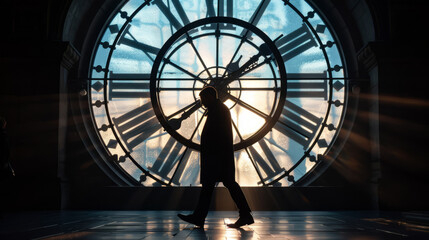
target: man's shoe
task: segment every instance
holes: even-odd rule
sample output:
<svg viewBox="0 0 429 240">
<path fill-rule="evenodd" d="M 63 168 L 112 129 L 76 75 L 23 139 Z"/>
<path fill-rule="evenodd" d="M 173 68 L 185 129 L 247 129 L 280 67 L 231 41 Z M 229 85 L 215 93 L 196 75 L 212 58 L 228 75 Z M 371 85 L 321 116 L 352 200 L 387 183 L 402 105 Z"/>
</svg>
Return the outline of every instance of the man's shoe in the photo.
<svg viewBox="0 0 429 240">
<path fill-rule="evenodd" d="M 238 220 L 233 224 L 227 224 L 228 227 L 233 228 L 239 228 L 245 225 L 249 225 L 254 223 L 254 220 L 251 214 L 249 213 L 248 215 L 240 216 Z"/>
<path fill-rule="evenodd" d="M 204 228 L 204 219 L 203 219 L 198 218 L 192 214 L 188 215 L 178 214 L 177 216 L 184 221 L 188 222 L 189 223 L 193 224 L 201 228 Z"/>
</svg>

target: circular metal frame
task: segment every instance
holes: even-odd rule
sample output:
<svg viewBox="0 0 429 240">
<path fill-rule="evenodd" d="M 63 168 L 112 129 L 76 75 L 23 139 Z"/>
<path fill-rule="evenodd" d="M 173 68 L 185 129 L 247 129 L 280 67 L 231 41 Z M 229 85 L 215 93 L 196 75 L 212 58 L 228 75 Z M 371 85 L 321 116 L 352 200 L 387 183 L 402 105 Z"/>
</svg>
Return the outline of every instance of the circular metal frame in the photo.
<svg viewBox="0 0 429 240">
<path fill-rule="evenodd" d="M 201 19 L 191 23 L 178 30 L 178 31 L 169 38 L 160 50 L 155 60 L 152 68 L 150 84 L 151 101 L 153 106 L 154 111 L 160 123 L 169 134 L 184 145 L 196 150 L 200 151 L 200 145 L 187 139 L 180 134 L 170 125 L 163 112 L 160 103 L 158 92 L 158 75 L 163 71 L 159 69 L 162 62 L 166 59 L 164 56 L 170 48 L 177 40 L 183 38 L 186 34 L 189 38 L 188 32 L 193 29 L 210 24 L 220 24 L 225 23 L 239 26 L 248 31 L 250 31 L 262 39 L 267 45 L 276 62 L 281 64 L 277 64 L 281 86 L 280 94 L 278 103 L 275 106 L 276 108 L 270 119 L 254 134 L 248 138 L 234 145 L 234 150 L 239 150 L 249 146 L 260 140 L 263 137 L 269 132 L 277 121 L 282 111 L 286 96 L 287 84 L 287 78 L 285 66 L 282 62 L 282 56 L 272 40 L 263 32 L 253 25 L 247 22 L 241 20 L 228 17 L 211 17 L 209 18 Z M 247 37 L 247 33 L 243 35 Z"/>
<path fill-rule="evenodd" d="M 293 171 L 294 168 L 301 164 L 304 159 L 309 156 L 309 154 L 316 143 L 318 138 L 319 138 L 323 131 L 323 129 L 326 125 L 327 117 L 325 118 L 322 127 L 318 131 L 318 135 L 313 137 L 314 139 L 312 143 L 308 148 L 308 149 L 302 158 L 297 162 L 295 164 L 292 168 L 285 172 L 285 174 L 267 184 L 272 184 L 278 181 L 283 177 L 289 175 L 289 173 Z M 119 138 L 115 133 L 116 131 L 110 121 L 109 113 L 107 105 L 107 101 L 102 104 L 106 107 L 107 116 L 109 120 L 111 128 L 111 131 L 113 131 L 115 138 L 119 140 L 118 143 L 123 149 L 126 154 L 125 155 L 134 162 L 134 164 L 138 167 L 145 173 L 148 173 L 144 169 L 140 168 L 138 164 L 133 160 L 133 158 L 123 145 Z M 315 38 L 320 46 L 323 46 L 322 42 L 315 31 L 311 24 L 308 22 L 308 18 L 300 13 L 300 11 L 295 8 L 292 4 L 285 0 L 285 4 L 289 4 L 296 13 L 300 15 L 304 22 L 309 28 L 312 31 Z M 121 29 L 118 34 L 118 38 L 121 35 L 124 29 L 131 21 L 132 17 L 148 2 L 144 2 L 131 16 L 127 17 L 126 21 Z M 329 102 L 328 106 L 330 109 L 332 102 L 332 82 L 333 78 L 331 73 L 329 70 Z M 348 98 L 347 93 L 348 95 L 348 82 L 347 80 L 343 82 L 346 84 L 344 94 L 345 94 L 344 99 L 345 99 L 343 105 L 347 105 Z M 344 106 L 342 113 L 341 121 L 338 127 L 341 128 L 347 108 Z M 323 162 L 318 160 L 318 163 L 314 166 L 312 171 L 309 172 L 305 175 L 301 179 L 313 172 L 314 168 L 316 168 Z M 111 56 L 113 52 L 113 47 L 109 54 L 108 61 L 106 64 L 106 69 L 108 69 Z M 106 89 L 108 80 L 107 75 L 107 70 L 104 80 L 105 91 Z M 335 136 L 331 141 L 332 142 L 335 142 L 336 138 L 340 137 L 338 131 Z M 328 153 L 333 146 L 332 143 L 331 143 L 326 151 Z M 111 156 L 108 156 L 106 162 L 111 162 Z M 118 163 L 113 161 L 114 165 L 121 169 Z M 327 58 L 326 51 L 322 48 L 325 58 Z M 94 129 L 100 129 L 96 125 L 94 121 Z M 112 45 L 117 43 L 117 37 Z M 90 97 L 91 91 L 89 91 L 88 97 Z M 90 109 L 93 104 L 89 104 Z M 346 64 L 346 63 L 343 58 L 343 63 Z M 96 48 L 94 48 L 94 52 L 96 52 Z M 329 65 L 329 61 L 327 60 L 327 64 Z M 327 111 L 327 116 L 330 111 Z M 341 144 L 334 144 L 337 145 L 343 145 Z M 333 39 L 339 39 L 337 37 Z M 91 110 L 89 112 L 93 114 Z M 343 56 L 340 54 L 341 58 Z M 106 91 L 103 92 L 106 94 Z M 156 178 L 153 179 L 157 180 Z"/>
</svg>

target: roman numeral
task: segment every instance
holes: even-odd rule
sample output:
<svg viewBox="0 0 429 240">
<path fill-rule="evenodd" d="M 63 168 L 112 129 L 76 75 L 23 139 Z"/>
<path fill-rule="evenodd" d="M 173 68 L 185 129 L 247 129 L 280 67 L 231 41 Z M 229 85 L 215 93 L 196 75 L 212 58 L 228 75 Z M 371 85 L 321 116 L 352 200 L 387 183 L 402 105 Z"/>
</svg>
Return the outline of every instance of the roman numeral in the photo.
<svg viewBox="0 0 429 240">
<path fill-rule="evenodd" d="M 254 13 L 252 15 L 249 21 L 252 24 L 256 26 L 258 23 L 260 19 L 266 10 L 270 2 L 270 0 L 265 0 L 261 1 Z M 244 28 L 240 36 L 244 36 L 246 33 L 247 32 L 246 38 L 251 38 L 252 33 L 249 30 L 249 32 L 245 29 Z"/>
<path fill-rule="evenodd" d="M 258 143 L 261 148 L 263 152 L 263 156 L 257 152 L 257 150 L 252 146 L 248 147 L 248 148 L 253 159 L 258 167 L 260 167 L 256 170 L 261 173 L 261 169 L 264 174 L 267 177 L 265 177 L 261 180 L 265 182 L 265 181 L 273 178 L 281 173 L 282 173 L 286 170 L 280 166 L 276 159 L 274 155 L 267 144 L 264 139 L 261 139 Z"/>
<path fill-rule="evenodd" d="M 296 142 L 303 146 L 305 150 L 308 146 L 323 120 L 323 118 L 319 118 L 302 108 L 287 100 L 286 99 L 282 114 L 277 122 L 274 127 L 277 130 L 288 136 Z"/>
<path fill-rule="evenodd" d="M 328 95 L 328 87 L 326 79 L 327 77 L 327 73 L 326 71 L 322 73 L 293 73 L 287 74 L 288 79 L 287 88 L 287 93 L 286 98 L 322 98 L 327 101 Z M 301 81 L 297 79 L 305 80 L 306 81 Z"/>
<path fill-rule="evenodd" d="M 207 17 L 215 17 L 219 16 L 224 17 L 233 17 L 233 0 L 226 0 L 226 13 L 225 10 L 225 0 L 218 0 L 218 11 L 215 10 L 214 1 L 215 0 L 206 0 L 207 10 Z M 236 28 L 231 24 L 220 24 L 218 29 L 228 29 L 233 30 Z M 217 28 L 216 24 L 211 24 L 202 28 L 203 30 L 208 29 L 215 29 Z"/>
<path fill-rule="evenodd" d="M 294 31 L 276 41 L 275 43 L 279 50 L 282 56 L 284 62 L 285 62 L 293 58 L 307 50 L 313 47 L 317 47 L 318 46 L 316 41 L 313 37 L 308 27 L 303 23 L 302 26 Z M 318 31 L 324 31 L 324 28 L 320 28 L 322 29 Z"/>
<path fill-rule="evenodd" d="M 158 6 L 158 7 L 163 13 L 169 21 L 172 26 L 177 30 L 183 27 L 182 23 L 180 23 L 178 19 L 175 17 L 171 11 L 168 6 L 166 6 L 162 0 L 154 0 L 152 3 Z M 171 0 L 178 14 L 184 25 L 186 25 L 190 23 L 190 22 L 179 0 Z M 195 30 L 188 32 L 191 33 L 198 30 L 196 30 L 196 28 Z"/>
<path fill-rule="evenodd" d="M 170 137 L 152 166 L 149 169 L 151 172 L 156 174 L 161 177 L 178 185 L 180 184 L 179 181 L 183 173 L 190 155 L 191 151 L 190 149 L 184 149 L 184 147 L 181 143 L 177 142 L 174 138 Z M 172 176 L 168 175 L 172 174 Z"/>
<path fill-rule="evenodd" d="M 152 57 L 149 54 L 157 55 L 160 49 L 156 47 L 137 41 L 134 37 L 129 31 L 129 29 L 131 26 L 132 25 L 128 25 L 125 30 L 120 39 L 119 39 L 117 44 L 119 45 L 123 44 L 133 48 L 138 49 L 142 51 L 153 61 Z M 126 37 L 127 35 L 131 37 L 132 38 L 128 38 Z"/>
<path fill-rule="evenodd" d="M 110 101 L 111 100 L 117 98 L 150 98 L 149 86 L 150 74 L 138 74 L 120 73 L 116 73 L 110 72 L 109 93 L 108 97 Z M 131 79 L 139 79 L 139 81 L 134 81 Z M 120 79 L 115 81 L 114 79 Z M 126 79 L 130 79 L 129 81 Z M 148 81 L 141 81 L 146 80 Z"/>
<path fill-rule="evenodd" d="M 116 126 L 122 139 L 125 141 L 127 146 L 130 151 L 143 142 L 149 137 L 157 131 L 161 129 L 161 125 L 158 121 L 152 109 L 151 101 L 135 109 L 116 118 L 112 118 L 113 122 Z"/>
</svg>

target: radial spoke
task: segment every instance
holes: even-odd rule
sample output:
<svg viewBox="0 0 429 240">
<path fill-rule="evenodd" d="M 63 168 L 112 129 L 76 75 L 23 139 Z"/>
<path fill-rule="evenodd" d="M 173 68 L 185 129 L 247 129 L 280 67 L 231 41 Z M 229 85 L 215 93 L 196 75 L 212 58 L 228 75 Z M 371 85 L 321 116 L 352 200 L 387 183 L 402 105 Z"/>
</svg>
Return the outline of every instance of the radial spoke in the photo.
<svg viewBox="0 0 429 240">
<path fill-rule="evenodd" d="M 261 117 L 267 121 L 268 121 L 270 117 L 266 114 L 256 108 L 245 102 L 240 99 L 239 99 L 235 97 L 230 94 L 227 93 L 226 96 L 228 98 L 231 100 L 236 102 L 241 106 L 252 112 L 257 115 Z"/>
<path fill-rule="evenodd" d="M 263 186 L 265 186 L 266 185 L 263 177 L 255 161 L 249 151 L 247 147 L 246 146 L 245 150 L 252 164 L 255 169 L 256 173 L 257 171 L 258 176 L 260 179 Z"/>
<path fill-rule="evenodd" d="M 247 148 L 245 148 L 245 150 L 250 160 L 256 171 L 258 175 L 261 180 L 261 181 L 265 186 L 263 179 L 263 178 L 260 172 L 257 167 L 255 162 L 249 152 Z M 243 138 L 239 131 L 239 130 L 234 121 L 231 121 L 235 130 L 241 141 L 243 141 Z"/>
<path fill-rule="evenodd" d="M 212 77 L 210 73 L 201 56 L 199 52 L 195 46 L 193 42 L 191 37 L 190 37 L 188 33 L 186 33 L 188 41 L 189 44 L 191 45 L 199 60 L 203 66 L 205 70 L 208 75 L 209 79 L 212 80 Z"/>
<path fill-rule="evenodd" d="M 206 82 L 198 76 L 190 72 L 176 64 L 167 59 L 164 59 L 164 61 L 167 61 L 165 62 L 171 65 L 177 69 L 190 76 L 195 80 L 197 80 L 204 84 L 206 84 Z"/>
<path fill-rule="evenodd" d="M 225 65 L 228 67 L 231 63 L 233 63 L 234 60 L 238 53 L 241 48 L 242 44 L 243 46 L 245 36 L 247 36 L 247 34 L 249 30 L 247 28 L 246 33 L 245 35 L 244 33 L 244 36 L 242 36 L 241 40 L 233 55 L 228 64 L 229 65 Z M 222 78 L 225 78 L 227 71 L 225 70 L 222 76 Z"/>
<path fill-rule="evenodd" d="M 260 179 L 263 185 L 265 185 L 262 175 L 259 170 L 256 164 L 247 147 L 246 146 L 245 150 L 248 156 Z M 238 129 L 238 128 L 234 122 L 233 120 L 232 122 L 233 126 L 238 135 L 241 140 L 242 142 L 243 140 L 243 139 Z"/>
<path fill-rule="evenodd" d="M 199 127 L 202 122 L 203 118 L 206 116 L 207 110 L 208 109 L 206 109 L 200 118 L 195 129 L 194 130 L 189 140 L 193 141 L 192 140 L 192 139 L 197 131 Z"/>
<path fill-rule="evenodd" d="M 174 117 L 179 114 L 191 108 L 200 103 L 200 100 L 198 100 L 194 102 L 181 109 L 170 115 L 166 117 L 167 120 L 172 119 L 170 118 Z"/>
<path fill-rule="evenodd" d="M 168 183 L 168 185 L 171 185 L 172 182 L 181 164 L 183 160 L 183 159 L 187 153 L 187 152 L 189 149 L 189 147 L 186 147 L 184 151 L 180 157 L 179 161 L 173 173 L 173 174 Z"/>
<path fill-rule="evenodd" d="M 237 133 L 237 134 L 239 137 L 242 142 L 243 140 L 242 135 L 240 133 L 238 129 L 238 128 L 233 120 L 231 121 L 232 123 L 234 128 Z"/>
<path fill-rule="evenodd" d="M 246 146 L 245 150 L 251 162 L 257 173 L 259 178 L 260 178 L 261 182 L 264 186 L 266 185 L 262 176 L 262 175 L 259 170 L 256 164 L 247 147 Z M 239 130 L 234 121 L 231 121 L 235 130 L 241 141 L 243 141 L 243 138 L 239 131 Z"/>
<path fill-rule="evenodd" d="M 179 169 L 179 168 L 183 161 L 183 159 L 186 155 L 189 150 L 189 147 L 186 147 L 184 151 L 180 157 L 179 161 L 174 171 L 172 176 L 169 181 L 168 185 L 171 185 L 171 183 L 173 180 L 176 174 Z M 192 134 L 190 138 L 191 141 L 197 131 L 199 127 L 202 122 L 203 119 L 206 114 L 207 110 L 205 110 L 203 114 L 200 118 L 197 125 Z M 188 107 L 194 104 L 194 103 L 188 106 Z"/>
<path fill-rule="evenodd" d="M 217 25 L 215 34 L 216 40 L 216 77 L 220 76 L 219 75 L 219 44 L 220 34 L 219 23 L 215 24 Z"/>
</svg>

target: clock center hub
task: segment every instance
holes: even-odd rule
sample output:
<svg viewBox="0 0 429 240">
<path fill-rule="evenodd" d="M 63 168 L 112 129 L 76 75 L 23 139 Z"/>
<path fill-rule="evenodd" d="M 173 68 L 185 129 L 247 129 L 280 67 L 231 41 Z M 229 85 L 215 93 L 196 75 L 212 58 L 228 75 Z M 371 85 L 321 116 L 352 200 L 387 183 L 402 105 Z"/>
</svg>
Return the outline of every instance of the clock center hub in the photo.
<svg viewBox="0 0 429 240">
<path fill-rule="evenodd" d="M 218 92 L 219 99 L 227 105 L 231 110 L 236 105 L 241 96 L 242 92 L 241 87 L 242 89 L 241 80 L 235 80 L 231 82 L 224 86 L 226 79 L 222 76 L 226 70 L 226 68 L 221 66 L 219 67 L 214 66 L 210 67 L 206 70 L 201 71 L 197 76 L 204 81 L 195 80 L 193 84 L 193 95 L 195 100 L 199 99 L 199 94 L 202 89 L 207 86 L 213 86 Z M 233 96 L 236 101 L 228 100 L 228 96 Z M 209 77 L 208 72 L 210 73 L 211 78 Z"/>
</svg>

